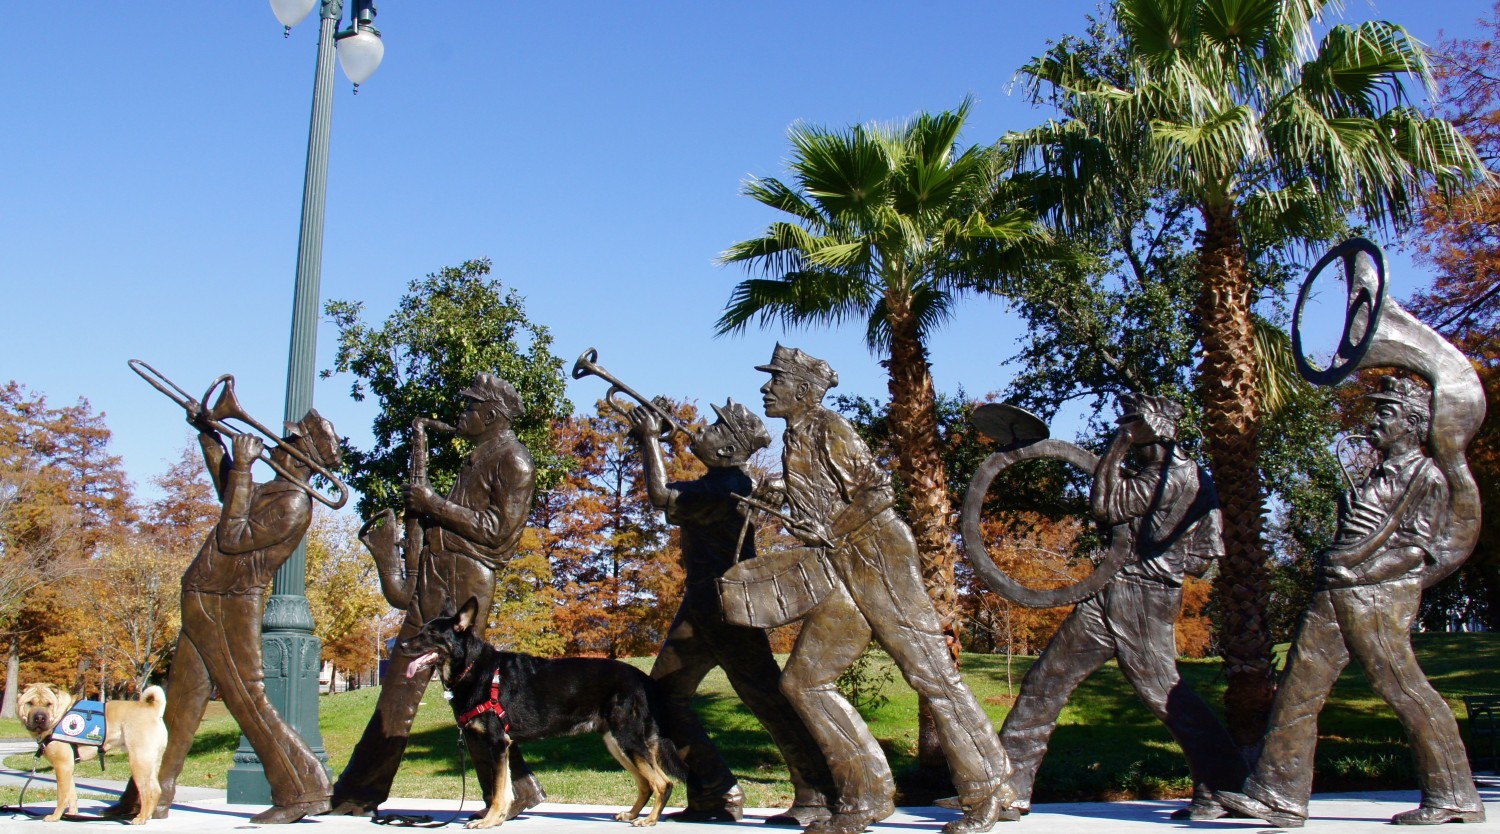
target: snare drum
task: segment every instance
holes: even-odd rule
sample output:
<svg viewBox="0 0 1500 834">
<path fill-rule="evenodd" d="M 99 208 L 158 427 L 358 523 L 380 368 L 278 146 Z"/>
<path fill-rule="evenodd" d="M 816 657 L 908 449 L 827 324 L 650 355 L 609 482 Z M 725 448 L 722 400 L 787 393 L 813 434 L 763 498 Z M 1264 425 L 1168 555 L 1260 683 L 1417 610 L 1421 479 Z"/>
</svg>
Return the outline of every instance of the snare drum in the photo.
<svg viewBox="0 0 1500 834">
<path fill-rule="evenodd" d="M 774 628 L 802 618 L 825 598 L 833 587 L 824 549 L 805 547 L 776 552 L 733 565 L 717 582 L 725 619 L 734 624 L 763 628 Z"/>
</svg>

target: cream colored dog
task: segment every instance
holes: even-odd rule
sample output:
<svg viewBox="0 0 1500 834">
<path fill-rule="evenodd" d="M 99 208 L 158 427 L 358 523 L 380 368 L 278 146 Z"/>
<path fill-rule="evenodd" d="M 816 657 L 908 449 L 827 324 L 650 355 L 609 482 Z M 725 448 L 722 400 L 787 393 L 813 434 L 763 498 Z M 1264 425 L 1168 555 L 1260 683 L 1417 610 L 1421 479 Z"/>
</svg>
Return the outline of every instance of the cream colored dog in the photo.
<svg viewBox="0 0 1500 834">
<path fill-rule="evenodd" d="M 75 761 L 87 761 L 122 748 L 128 759 L 132 778 L 141 797 L 141 812 L 130 821 L 137 826 L 149 820 L 160 796 L 158 773 L 168 737 L 163 717 L 167 697 L 160 686 L 151 686 L 145 689 L 138 701 L 108 701 L 105 706 L 106 737 L 102 748 L 47 740 L 74 702 L 74 697 L 60 688 L 46 684 L 31 684 L 24 689 L 18 701 L 18 712 L 25 727 L 37 741 L 43 743 L 43 754 L 56 774 L 57 804 L 53 813 L 45 817 L 45 821 L 58 821 L 64 813 L 77 814 L 78 802 L 73 776 Z"/>
</svg>

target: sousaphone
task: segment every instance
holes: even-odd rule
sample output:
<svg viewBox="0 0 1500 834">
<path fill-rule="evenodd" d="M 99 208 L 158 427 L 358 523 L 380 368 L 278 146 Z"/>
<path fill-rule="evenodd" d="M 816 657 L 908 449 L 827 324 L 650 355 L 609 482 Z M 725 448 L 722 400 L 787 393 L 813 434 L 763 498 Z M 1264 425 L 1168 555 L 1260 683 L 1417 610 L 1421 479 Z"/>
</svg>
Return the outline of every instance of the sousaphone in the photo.
<svg viewBox="0 0 1500 834">
<path fill-rule="evenodd" d="M 1365 238 L 1352 238 L 1333 248 L 1312 268 L 1299 292 L 1292 323 L 1293 353 L 1300 374 L 1315 385 L 1335 385 L 1360 369 L 1385 367 L 1405 370 L 1423 377 L 1431 388 L 1431 417 L 1425 446 L 1449 485 L 1448 523 L 1443 530 L 1432 567 L 1422 573 L 1423 587 L 1428 587 L 1452 573 L 1472 552 L 1479 534 L 1481 510 L 1478 488 L 1466 460 L 1465 451 L 1484 419 L 1486 408 L 1483 386 L 1470 361 L 1451 343 L 1389 298 L 1386 265 L 1381 248 Z M 1314 366 L 1305 349 L 1304 319 L 1309 303 L 1320 295 L 1319 281 L 1327 271 L 1344 286 L 1330 290 L 1342 303 L 1344 319 L 1338 342 L 1324 367 Z M 1339 270 L 1327 270 L 1337 262 Z"/>
<path fill-rule="evenodd" d="M 976 470 L 966 494 L 961 516 L 961 531 L 967 555 L 975 571 L 995 593 L 1008 600 L 1031 608 L 1048 608 L 1074 604 L 1098 592 L 1132 557 L 1129 535 L 1110 533 L 1111 544 L 1103 559 L 1085 579 L 1057 589 L 1037 589 L 1024 585 L 1001 570 L 990 557 L 982 535 L 982 512 L 988 490 L 994 479 L 1004 469 L 1025 460 L 1046 459 L 1060 460 L 1088 473 L 1096 472 L 1099 461 L 1098 456 L 1070 442 L 1049 437 L 1049 430 L 1042 420 L 1024 409 L 1010 404 L 985 404 L 976 409 L 970 421 L 981 433 L 1000 444 L 1001 448 L 989 456 Z"/>
</svg>

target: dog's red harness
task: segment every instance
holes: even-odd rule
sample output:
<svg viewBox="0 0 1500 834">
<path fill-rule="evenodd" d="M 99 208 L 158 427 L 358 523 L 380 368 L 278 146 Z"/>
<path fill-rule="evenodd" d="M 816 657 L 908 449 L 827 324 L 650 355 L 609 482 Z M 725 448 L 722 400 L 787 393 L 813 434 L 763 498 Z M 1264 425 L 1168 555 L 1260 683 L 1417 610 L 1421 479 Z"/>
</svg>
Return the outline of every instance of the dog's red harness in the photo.
<svg viewBox="0 0 1500 834">
<path fill-rule="evenodd" d="M 498 667 L 493 674 L 490 692 L 490 698 L 486 701 L 459 715 L 456 722 L 462 727 L 479 717 L 487 713 L 493 713 L 502 720 L 506 732 L 510 731 L 510 724 L 507 718 L 506 712 L 500 700 L 501 679 Z"/>
</svg>

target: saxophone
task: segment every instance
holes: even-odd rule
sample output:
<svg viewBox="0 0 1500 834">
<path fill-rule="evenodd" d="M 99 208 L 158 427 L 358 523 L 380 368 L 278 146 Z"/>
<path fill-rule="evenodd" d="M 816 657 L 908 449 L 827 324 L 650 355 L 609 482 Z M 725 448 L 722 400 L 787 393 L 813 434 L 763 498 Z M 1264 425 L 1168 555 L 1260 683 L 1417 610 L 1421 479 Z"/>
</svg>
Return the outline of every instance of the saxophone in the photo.
<svg viewBox="0 0 1500 834">
<path fill-rule="evenodd" d="M 359 537 L 376 561 L 383 595 L 392 606 L 402 610 L 408 607 L 413 593 L 424 543 L 424 534 L 421 515 L 407 511 L 404 516 L 404 537 L 397 541 L 394 510 L 387 508 L 380 514 L 366 521 L 359 532 Z M 454 432 L 453 426 L 431 418 L 419 417 L 412 424 L 411 449 L 408 468 L 408 484 L 424 485 L 428 483 L 428 467 L 429 447 L 427 431 L 431 429 L 448 432 Z"/>
</svg>

